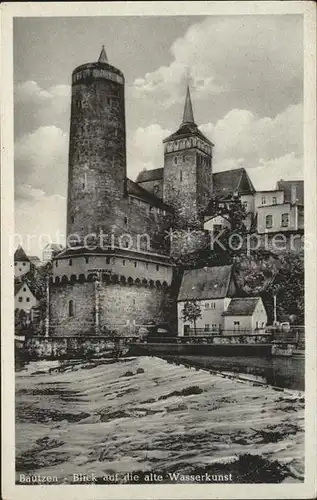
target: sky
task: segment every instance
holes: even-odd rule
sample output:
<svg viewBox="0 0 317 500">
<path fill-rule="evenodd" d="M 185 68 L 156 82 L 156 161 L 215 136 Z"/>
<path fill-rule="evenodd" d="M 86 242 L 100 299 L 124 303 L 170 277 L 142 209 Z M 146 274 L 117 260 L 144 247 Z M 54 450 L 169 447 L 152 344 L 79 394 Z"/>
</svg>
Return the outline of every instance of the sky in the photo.
<svg viewBox="0 0 317 500">
<path fill-rule="evenodd" d="M 303 179 L 303 34 L 302 15 L 262 15 L 256 16 L 77 17 L 36 18 L 14 18 L 14 114 L 15 154 L 15 232 L 29 254 L 41 255 L 41 248 L 51 240 L 63 243 L 66 227 L 66 210 L 71 73 L 77 65 L 97 61 L 103 43 L 105 46 L 109 62 L 124 72 L 126 84 L 127 171 L 130 178 L 134 179 L 140 170 L 163 167 L 162 140 L 177 129 L 181 123 L 188 75 L 191 89 L 195 120 L 200 129 L 215 143 L 213 165 L 214 172 L 241 167 L 246 168 L 257 190 L 274 189 L 277 180 Z"/>
</svg>

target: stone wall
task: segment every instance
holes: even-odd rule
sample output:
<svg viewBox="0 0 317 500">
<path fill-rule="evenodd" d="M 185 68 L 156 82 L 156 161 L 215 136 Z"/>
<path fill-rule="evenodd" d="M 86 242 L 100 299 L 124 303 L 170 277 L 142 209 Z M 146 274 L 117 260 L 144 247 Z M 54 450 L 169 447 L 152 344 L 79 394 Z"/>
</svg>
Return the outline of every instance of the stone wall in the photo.
<svg viewBox="0 0 317 500">
<path fill-rule="evenodd" d="M 95 330 L 95 284 L 87 282 L 85 283 L 51 285 L 50 290 L 50 335 L 57 336 L 67 336 L 87 334 L 94 334 Z M 69 317 L 69 301 L 73 300 L 74 315 Z"/>
<path fill-rule="evenodd" d="M 145 286 L 141 283 L 137 285 L 107 283 L 103 282 L 86 282 L 82 283 L 51 285 L 50 298 L 50 336 L 71 336 L 92 335 L 114 331 L 119 334 L 129 334 L 127 327 L 128 320 L 131 325 L 134 321 L 139 325 L 145 325 L 152 321 L 156 324 L 165 323 L 171 316 L 171 311 L 173 307 L 173 302 L 170 298 L 168 288 L 160 285 Z M 70 306 L 73 310 L 70 316 Z"/>
</svg>

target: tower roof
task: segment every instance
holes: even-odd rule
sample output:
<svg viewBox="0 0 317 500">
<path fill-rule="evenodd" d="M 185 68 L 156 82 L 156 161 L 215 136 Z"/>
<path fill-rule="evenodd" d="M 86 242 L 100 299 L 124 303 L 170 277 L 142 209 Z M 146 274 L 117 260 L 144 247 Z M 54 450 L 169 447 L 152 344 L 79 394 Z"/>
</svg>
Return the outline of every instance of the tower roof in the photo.
<svg viewBox="0 0 317 500">
<path fill-rule="evenodd" d="M 191 98 L 190 92 L 189 85 L 187 85 L 187 90 L 186 95 L 184 108 L 182 125 L 187 124 L 195 124 L 193 113 L 192 103 Z"/>
<path fill-rule="evenodd" d="M 187 85 L 187 90 L 186 95 L 182 122 L 178 130 L 163 140 L 163 143 L 177 139 L 181 138 L 185 138 L 190 136 L 194 136 L 198 137 L 208 144 L 213 146 L 213 143 L 208 139 L 206 137 L 199 129 L 194 120 L 192 104 L 190 92 L 189 85 Z"/>
<path fill-rule="evenodd" d="M 29 259 L 26 254 L 22 247 L 21 248 L 20 244 L 15 252 L 14 257 L 14 261 L 23 262 L 29 261 Z"/>
<path fill-rule="evenodd" d="M 108 63 L 108 60 L 104 45 L 102 45 L 102 47 L 99 57 L 98 62 L 104 63 Z"/>
</svg>

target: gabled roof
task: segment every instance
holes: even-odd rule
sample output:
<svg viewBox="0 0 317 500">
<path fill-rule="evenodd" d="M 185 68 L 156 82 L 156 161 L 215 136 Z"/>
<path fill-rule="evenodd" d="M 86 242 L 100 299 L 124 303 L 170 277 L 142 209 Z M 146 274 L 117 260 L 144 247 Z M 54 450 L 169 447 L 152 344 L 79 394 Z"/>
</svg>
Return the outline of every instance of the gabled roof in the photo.
<svg viewBox="0 0 317 500">
<path fill-rule="evenodd" d="M 166 210 L 170 212 L 171 211 L 171 207 L 170 207 L 164 203 L 152 193 L 142 187 L 138 184 L 134 182 L 129 179 L 127 179 L 127 193 L 133 196 L 135 196 L 143 200 L 152 205 Z"/>
<path fill-rule="evenodd" d="M 211 299 L 215 299 L 227 297 L 230 281 L 232 277 L 232 265 L 225 265 L 227 266 L 208 267 L 197 269 L 186 270 L 184 273 L 178 297 L 178 301 Z"/>
<path fill-rule="evenodd" d="M 144 170 L 139 173 L 136 180 L 137 183 L 152 181 L 157 180 L 162 180 L 163 178 L 163 168 L 158 168 L 156 169 L 148 170 Z"/>
<path fill-rule="evenodd" d="M 255 192 L 254 187 L 245 169 L 243 168 L 236 169 L 224 171 L 213 173 L 213 192 L 216 196 L 225 197 L 228 195 L 236 192 L 240 194 L 250 194 Z"/>
<path fill-rule="evenodd" d="M 38 299 L 39 297 L 39 292 L 36 287 L 37 286 L 32 286 L 29 282 L 23 281 L 16 281 L 14 284 L 14 295 L 15 295 L 20 291 L 22 287 L 28 287 L 30 291 L 34 296 L 34 297 Z"/>
<path fill-rule="evenodd" d="M 304 181 L 302 180 L 288 181 L 280 180 L 277 184 L 277 188 L 284 191 L 284 202 L 287 203 L 291 203 L 292 199 L 291 192 L 292 194 L 292 186 L 296 187 L 296 203 L 302 205 L 304 204 Z"/>
<path fill-rule="evenodd" d="M 14 257 L 14 261 L 20 262 L 27 261 L 29 262 L 29 258 L 27 256 L 25 252 L 21 246 L 18 246 L 17 250 L 15 252 Z"/>
<path fill-rule="evenodd" d="M 253 313 L 258 303 L 262 299 L 259 297 L 248 297 L 246 298 L 232 298 L 229 304 L 228 309 L 222 314 L 225 316 L 252 316 Z"/>
</svg>

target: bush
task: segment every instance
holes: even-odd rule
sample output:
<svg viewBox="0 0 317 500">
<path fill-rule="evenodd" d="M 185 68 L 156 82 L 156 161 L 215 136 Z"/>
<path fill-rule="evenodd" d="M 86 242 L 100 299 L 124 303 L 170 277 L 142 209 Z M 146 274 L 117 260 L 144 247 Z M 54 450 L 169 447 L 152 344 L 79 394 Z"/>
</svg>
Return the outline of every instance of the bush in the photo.
<svg viewBox="0 0 317 500">
<path fill-rule="evenodd" d="M 166 395 L 163 395 L 159 397 L 159 400 L 163 400 L 173 396 L 188 396 L 196 394 L 199 394 L 203 392 L 203 391 L 204 390 L 197 386 L 191 386 L 178 391 L 174 391 Z"/>
<path fill-rule="evenodd" d="M 121 376 L 125 377 L 129 377 L 134 376 L 134 373 L 132 371 L 128 371 L 126 372 Z"/>
<path fill-rule="evenodd" d="M 142 368 L 138 368 L 136 372 L 138 374 L 144 373 L 146 371 Z"/>
</svg>

